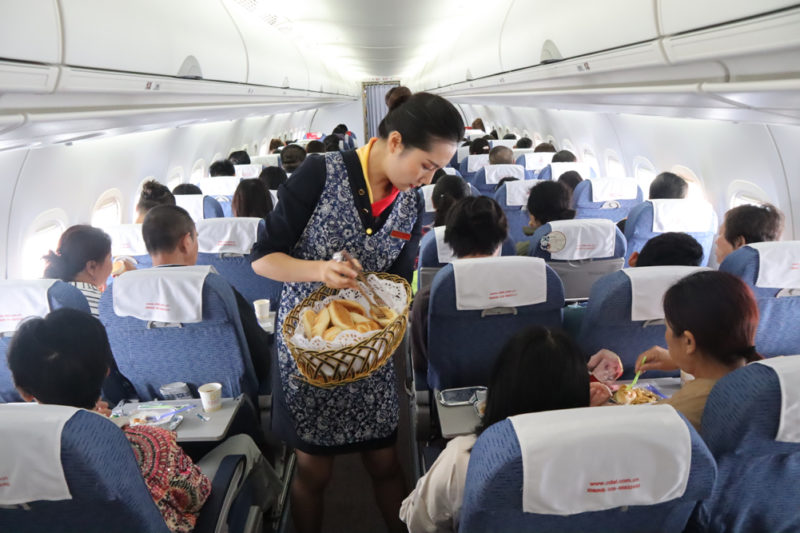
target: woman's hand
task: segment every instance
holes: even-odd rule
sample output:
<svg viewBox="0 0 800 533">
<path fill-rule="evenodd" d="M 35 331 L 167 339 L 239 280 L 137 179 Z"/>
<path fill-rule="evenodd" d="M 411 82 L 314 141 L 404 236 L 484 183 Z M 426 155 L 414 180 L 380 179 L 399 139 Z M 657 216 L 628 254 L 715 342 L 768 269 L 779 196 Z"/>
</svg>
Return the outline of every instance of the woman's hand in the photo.
<svg viewBox="0 0 800 533">
<path fill-rule="evenodd" d="M 329 287 L 334 289 L 353 288 L 357 288 L 355 280 L 359 272 L 353 268 L 349 263 L 330 260 L 328 261 L 319 261 L 319 279 Z"/>
<path fill-rule="evenodd" d="M 651 370 L 671 371 L 680 369 L 670 356 L 667 350 L 658 346 L 654 346 L 644 352 L 637 358 L 635 370 L 644 372 Z M 646 362 L 642 362 L 646 356 Z"/>
<path fill-rule="evenodd" d="M 598 382 L 590 382 L 590 406 L 600 406 L 606 404 L 610 400 L 612 393 L 609 387 L 602 383 Z"/>
<path fill-rule="evenodd" d="M 621 376 L 623 372 L 623 365 L 618 355 L 611 351 L 606 349 L 601 349 L 590 358 L 587 365 L 589 372 L 597 379 L 602 382 L 613 382 Z"/>
</svg>

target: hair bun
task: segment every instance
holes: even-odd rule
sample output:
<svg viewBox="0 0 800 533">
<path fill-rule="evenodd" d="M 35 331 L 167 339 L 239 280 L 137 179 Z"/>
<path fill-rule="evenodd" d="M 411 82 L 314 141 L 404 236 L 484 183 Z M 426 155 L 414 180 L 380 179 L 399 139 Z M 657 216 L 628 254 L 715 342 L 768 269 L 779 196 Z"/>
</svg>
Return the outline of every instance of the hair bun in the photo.
<svg viewBox="0 0 800 533">
<path fill-rule="evenodd" d="M 406 86 L 396 86 L 386 93 L 386 102 L 389 112 L 399 107 L 404 103 L 412 96 L 412 92 Z"/>
</svg>

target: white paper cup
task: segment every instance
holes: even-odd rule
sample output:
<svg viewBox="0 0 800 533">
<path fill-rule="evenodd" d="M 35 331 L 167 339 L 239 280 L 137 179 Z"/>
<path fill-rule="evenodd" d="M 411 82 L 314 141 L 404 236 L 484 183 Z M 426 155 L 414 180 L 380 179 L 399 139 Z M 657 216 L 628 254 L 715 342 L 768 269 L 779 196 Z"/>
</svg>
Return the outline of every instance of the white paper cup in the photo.
<svg viewBox="0 0 800 533">
<path fill-rule="evenodd" d="M 218 411 L 221 407 L 221 393 L 222 385 L 219 383 L 208 383 L 200 386 L 198 389 L 204 411 L 209 412 Z"/>
<path fill-rule="evenodd" d="M 269 319 L 270 309 L 270 299 L 260 299 L 255 301 L 254 302 L 255 314 L 258 319 L 263 321 Z"/>
</svg>

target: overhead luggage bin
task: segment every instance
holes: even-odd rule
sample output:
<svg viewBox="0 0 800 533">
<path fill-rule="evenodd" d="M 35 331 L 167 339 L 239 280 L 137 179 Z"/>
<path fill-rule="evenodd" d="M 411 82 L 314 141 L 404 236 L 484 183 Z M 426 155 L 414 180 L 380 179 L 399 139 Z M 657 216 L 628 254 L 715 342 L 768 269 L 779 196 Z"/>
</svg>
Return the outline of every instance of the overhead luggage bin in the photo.
<svg viewBox="0 0 800 533">
<path fill-rule="evenodd" d="M 58 9 L 58 2 L 50 0 L 28 0 L 6 5 L 0 20 L 0 57 L 20 61 L 28 61 L 52 64 L 60 63 L 62 50 Z"/>
<path fill-rule="evenodd" d="M 669 35 L 710 26 L 767 13 L 776 10 L 793 6 L 796 2 L 789 0 L 761 0 L 757 2 L 732 2 L 728 0 L 706 0 L 699 2 L 692 0 L 657 0 L 657 10 L 662 35 Z"/>
</svg>

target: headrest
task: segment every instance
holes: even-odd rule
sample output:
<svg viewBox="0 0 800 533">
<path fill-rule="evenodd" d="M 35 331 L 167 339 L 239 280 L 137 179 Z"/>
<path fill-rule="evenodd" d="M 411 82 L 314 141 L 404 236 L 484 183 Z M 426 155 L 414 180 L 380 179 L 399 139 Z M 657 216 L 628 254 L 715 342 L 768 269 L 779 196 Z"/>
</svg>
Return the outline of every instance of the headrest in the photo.
<svg viewBox="0 0 800 533">
<path fill-rule="evenodd" d="M 13 403 L 0 405 L 0 427 L 3 437 L 0 441 L 0 505 L 17 505 L 41 500 L 55 501 L 72 499 L 66 480 L 61 460 L 61 438 L 64 425 L 79 409 L 73 407 L 32 403 Z"/>
<path fill-rule="evenodd" d="M 459 259 L 453 262 L 456 297 L 456 307 L 458 311 L 488 309 L 500 307 L 517 307 L 538 304 L 547 301 L 546 265 L 541 258 L 508 256 L 481 258 Z"/>
<path fill-rule="evenodd" d="M 235 172 L 235 176 L 244 179 L 258 178 L 263 168 L 260 164 L 249 164 L 244 165 L 234 165 Z"/>
<path fill-rule="evenodd" d="M 442 168 L 444 170 L 446 174 L 453 175 L 459 175 L 458 170 L 452 167 L 447 166 Z"/>
<path fill-rule="evenodd" d="M 179 194 L 175 196 L 176 205 L 186 210 L 194 221 L 198 222 L 204 219 L 204 200 L 205 196 L 202 194 L 189 194 L 183 195 Z"/>
<path fill-rule="evenodd" d="M 672 232 L 699 233 L 714 231 L 714 214 L 712 206 L 704 200 L 676 199 L 659 199 L 650 201 L 653 206 L 653 220 L 652 231 L 657 233 Z"/>
<path fill-rule="evenodd" d="M 551 152 L 534 152 L 525 154 L 525 166 L 526 170 L 539 170 L 547 166 L 551 161 L 555 154 Z"/>
<path fill-rule="evenodd" d="M 119 276 L 113 283 L 113 305 L 115 314 L 122 317 L 130 316 L 140 320 L 170 323 L 196 323 L 202 321 L 202 290 L 205 279 L 213 270 L 211 266 L 161 267 L 130 271 Z"/>
<path fill-rule="evenodd" d="M 454 253 L 449 244 L 445 242 L 445 226 L 438 226 L 433 229 L 436 243 L 438 260 L 439 263 L 450 263 L 456 258 Z"/>
<path fill-rule="evenodd" d="M 489 165 L 489 154 L 478 154 L 476 155 L 469 155 L 468 158 L 467 168 L 467 172 L 472 173 L 476 172 L 482 168 Z"/>
<path fill-rule="evenodd" d="M 265 167 L 274 166 L 279 166 L 280 160 L 280 154 L 267 154 L 269 155 L 257 156 L 251 157 L 251 164 L 255 164 L 262 165 Z"/>
<path fill-rule="evenodd" d="M 525 169 L 521 165 L 511 164 L 497 164 L 484 167 L 486 184 L 497 184 L 502 178 L 509 177 L 516 178 L 519 180 L 525 180 Z"/>
<path fill-rule="evenodd" d="M 232 218 L 215 218 L 202 220 L 197 223 L 199 253 L 217 253 L 250 254 L 252 248 L 258 237 L 258 227 L 262 219 L 257 217 L 236 217 Z"/>
<path fill-rule="evenodd" d="M 513 181 L 505 182 L 504 185 L 506 188 L 506 205 L 510 207 L 527 205 L 528 198 L 530 194 L 531 189 L 541 181 L 539 180 L 519 180 L 517 181 Z"/>
<path fill-rule="evenodd" d="M 552 259 L 563 261 L 614 257 L 616 234 L 616 225 L 609 219 L 576 219 L 570 220 L 551 221 L 549 224 L 552 231 L 540 239 L 539 245 L 542 250 L 550 253 Z"/>
<path fill-rule="evenodd" d="M 800 443 L 800 355 L 785 356 L 775 357 L 756 362 L 770 367 L 777 375 L 781 391 L 781 409 L 779 427 L 775 440 L 780 442 L 795 443 Z"/>
<path fill-rule="evenodd" d="M 487 134 L 482 130 L 474 129 L 469 129 L 465 130 L 465 136 L 471 140 L 473 140 L 477 138 L 483 137 Z"/>
<path fill-rule="evenodd" d="M 534 148 L 512 148 L 513 156 L 515 160 L 515 161 L 521 156 L 525 154 L 534 153 Z"/>
<path fill-rule="evenodd" d="M 667 290 L 679 280 L 698 271 L 709 270 L 705 267 L 681 266 L 649 266 L 624 269 L 622 271 L 629 277 L 631 286 L 631 321 L 659 320 L 664 318 L 663 303 L 663 297 Z"/>
<path fill-rule="evenodd" d="M 562 174 L 571 171 L 577 171 L 583 179 L 589 179 L 592 175 L 591 167 L 588 164 L 575 162 L 576 163 L 550 163 L 551 173 L 551 180 L 557 181 Z"/>
<path fill-rule="evenodd" d="M 634 505 L 654 505 L 682 497 L 688 485 L 691 463 L 691 435 L 687 424 L 670 405 L 649 406 L 617 406 L 585 408 L 532 413 L 510 417 L 520 445 L 523 471 L 522 510 L 527 513 L 562 516 Z"/>
<path fill-rule="evenodd" d="M 31 316 L 43 317 L 51 311 L 48 296 L 49 289 L 58 280 L 52 279 L 39 279 L 37 280 L 0 280 L 0 332 L 10 332 L 15 331 L 24 319 Z"/>
<path fill-rule="evenodd" d="M 121 224 L 121 225 L 110 227 L 106 230 L 110 237 L 112 242 L 112 257 L 122 256 L 129 255 L 135 256 L 148 254 L 143 238 L 142 231 L 142 224 Z"/>
<path fill-rule="evenodd" d="M 198 185 L 204 194 L 214 196 L 232 196 L 235 192 L 241 179 L 240 177 L 222 176 L 210 177 L 202 178 L 198 184 Z"/>
<path fill-rule="evenodd" d="M 461 146 L 457 148 L 457 162 L 459 163 L 465 159 L 469 154 L 470 146 Z"/>
<path fill-rule="evenodd" d="M 424 199 L 425 205 L 425 212 L 431 213 L 435 211 L 432 200 L 432 195 L 435 187 L 434 183 L 429 185 L 425 185 L 420 188 Z"/>
<path fill-rule="evenodd" d="M 618 200 L 629 200 L 638 198 L 639 186 L 634 178 L 599 178 L 591 180 L 592 194 L 592 202 L 604 202 Z"/>
<path fill-rule="evenodd" d="M 772 242 L 751 243 L 747 245 L 758 252 L 759 262 L 758 277 L 755 283 L 756 287 L 765 288 L 800 289 L 800 241 L 778 241 Z"/>
<path fill-rule="evenodd" d="M 493 140 L 489 141 L 491 149 L 497 146 L 504 146 L 509 148 L 513 148 L 513 147 L 518 141 L 514 139 L 501 139 L 499 140 Z"/>
</svg>

